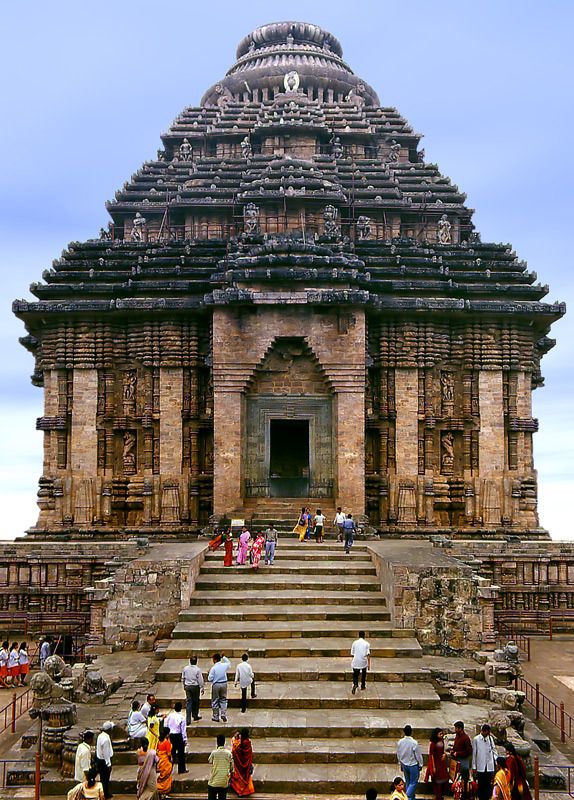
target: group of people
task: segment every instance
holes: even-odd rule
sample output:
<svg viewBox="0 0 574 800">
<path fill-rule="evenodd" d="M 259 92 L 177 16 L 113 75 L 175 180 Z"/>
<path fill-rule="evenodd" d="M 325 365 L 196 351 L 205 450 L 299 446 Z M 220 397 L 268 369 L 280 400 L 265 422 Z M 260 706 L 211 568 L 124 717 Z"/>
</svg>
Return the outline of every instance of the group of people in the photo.
<svg viewBox="0 0 574 800">
<path fill-rule="evenodd" d="M 213 722 L 227 722 L 228 694 L 228 672 L 231 668 L 231 661 L 222 653 L 217 652 L 212 655 L 212 665 L 207 675 L 207 681 L 211 686 L 211 705 Z M 189 664 L 182 671 L 181 679 L 186 696 L 186 724 L 190 725 L 194 721 L 201 719 L 199 713 L 200 697 L 204 692 L 205 683 L 202 671 L 198 665 L 196 656 L 191 656 Z M 247 706 L 248 692 L 252 699 L 256 698 L 256 687 L 255 676 L 247 653 L 244 653 L 236 668 L 235 673 L 234 686 L 241 688 L 241 698 L 240 706 L 242 714 L 246 712 Z"/>
<path fill-rule="evenodd" d="M 309 507 L 303 506 L 299 514 L 298 520 L 293 530 L 299 537 L 300 542 L 310 541 L 313 535 L 317 543 L 322 543 L 324 540 L 325 522 L 326 518 L 319 507 L 314 515 L 312 515 Z M 351 513 L 345 514 L 340 506 L 338 507 L 332 524 L 337 532 L 337 540 L 344 543 L 345 552 L 349 553 L 353 543 L 356 530 L 356 525 Z"/>
<path fill-rule="evenodd" d="M 265 531 L 258 531 L 254 538 L 247 526 L 243 526 L 237 541 L 235 553 L 237 565 L 242 566 L 249 564 L 253 569 L 257 569 L 264 554 L 264 565 L 273 565 L 278 541 L 278 532 L 272 521 Z M 208 546 L 210 550 L 215 551 L 223 544 L 224 550 L 224 566 L 229 567 L 233 566 L 234 550 L 234 543 L 231 529 L 225 528 L 210 541 Z"/>
<path fill-rule="evenodd" d="M 8 640 L 2 643 L 0 651 L 0 687 L 7 688 L 18 686 L 24 686 L 30 669 L 28 647 L 26 642 L 13 642 L 11 646 Z"/>
<path fill-rule="evenodd" d="M 436 727 L 431 734 L 428 753 L 428 761 L 424 780 L 432 784 L 435 800 L 442 800 L 451 779 L 453 797 L 457 800 L 532 800 L 526 776 L 525 765 L 511 742 L 506 742 L 506 757 L 500 757 L 489 724 L 483 724 L 480 733 L 471 739 L 465 731 L 463 721 L 458 721 L 454 723 L 455 738 L 449 749 L 445 742 L 446 730 Z M 396 777 L 392 783 L 390 800 L 415 800 L 423 759 L 420 746 L 414 737 L 411 725 L 406 725 L 403 730 L 403 737 L 397 742 L 397 759 L 403 775 Z"/>
</svg>

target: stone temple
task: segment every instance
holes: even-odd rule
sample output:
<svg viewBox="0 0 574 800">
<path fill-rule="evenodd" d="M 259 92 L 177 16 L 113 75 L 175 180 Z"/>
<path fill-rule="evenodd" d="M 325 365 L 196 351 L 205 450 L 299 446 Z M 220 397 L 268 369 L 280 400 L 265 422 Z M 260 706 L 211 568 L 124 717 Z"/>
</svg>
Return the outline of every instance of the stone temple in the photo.
<svg viewBox="0 0 574 800">
<path fill-rule="evenodd" d="M 185 108 L 162 137 L 162 148 L 106 204 L 113 221 L 98 239 L 72 243 L 31 289 L 37 300 L 13 303 L 29 334 L 22 341 L 35 358 L 34 382 L 44 389 L 45 411 L 37 424 L 45 436 L 43 475 L 39 486 L 37 534 L 196 533 L 213 515 L 263 519 L 281 516 L 305 502 L 331 512 L 340 504 L 384 534 L 540 535 L 533 461 L 531 391 L 541 383 L 540 358 L 554 343 L 547 336 L 551 323 L 564 313 L 563 305 L 543 302 L 547 291 L 508 245 L 481 242 L 463 193 L 425 157 L 418 135 L 396 109 L 382 104 L 375 91 L 346 65 L 339 40 L 315 25 L 291 22 L 265 25 L 240 41 L 236 61 L 221 81 L 206 91 L 199 107 Z"/>
<path fill-rule="evenodd" d="M 314 24 L 286 22 L 261 26 L 239 42 L 236 62 L 196 107 L 186 108 L 162 137 L 162 148 L 106 204 L 112 220 L 92 241 L 72 243 L 31 288 L 36 300 L 13 303 L 28 332 L 22 342 L 35 358 L 33 382 L 44 389 L 44 460 L 38 495 L 39 519 L 23 539 L 0 545 L 0 622 L 7 631 L 53 632 L 86 646 L 87 655 L 122 663 L 124 686 L 98 708 L 83 702 L 102 681 L 92 676 L 81 686 L 81 666 L 65 685 L 66 696 L 79 703 L 79 722 L 58 704 L 43 710 L 46 794 L 66 796 L 80 732 L 112 718 L 118 755 L 112 773 L 114 794 L 133 793 L 137 759 L 123 728 L 131 701 L 153 688 L 163 710 L 181 696 L 180 671 L 193 651 L 204 671 L 218 648 L 236 662 L 247 650 L 259 681 L 257 701 L 244 717 L 256 740 L 256 789 L 283 797 L 358 796 L 375 781 L 382 795 L 396 773 L 395 742 L 407 721 L 420 739 L 463 716 L 471 733 L 497 703 L 519 703 L 513 690 L 493 684 L 514 670 L 488 660 L 501 631 L 541 631 L 556 623 L 571 628 L 574 617 L 574 546 L 551 542 L 538 517 L 531 392 L 542 383 L 540 359 L 554 343 L 547 333 L 566 307 L 544 302 L 547 291 L 507 244 L 482 243 L 463 194 L 426 159 L 417 132 L 345 63 L 338 39 Z M 222 566 L 220 552 L 207 554 L 205 534 L 224 517 L 246 521 L 254 530 L 273 519 L 280 529 L 277 563 L 259 570 Z M 323 508 L 330 526 L 337 505 L 359 518 L 362 535 L 349 556 L 335 543 L 301 544 L 290 535 L 301 505 Z M 175 794 L 205 797 L 206 759 L 221 724 L 211 722 L 206 693 L 202 721 L 190 726 L 189 771 L 178 778 Z M 373 664 L 366 692 L 350 695 L 349 646 L 363 625 L 372 644 Z M 238 726 L 238 699 L 232 696 L 229 725 Z"/>
</svg>

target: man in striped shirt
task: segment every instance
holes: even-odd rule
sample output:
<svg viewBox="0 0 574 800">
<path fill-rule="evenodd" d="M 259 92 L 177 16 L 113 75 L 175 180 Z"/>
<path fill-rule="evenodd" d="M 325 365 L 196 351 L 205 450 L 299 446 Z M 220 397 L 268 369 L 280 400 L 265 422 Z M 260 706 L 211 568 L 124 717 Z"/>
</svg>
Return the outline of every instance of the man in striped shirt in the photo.
<svg viewBox="0 0 574 800">
<path fill-rule="evenodd" d="M 211 766 L 211 774 L 208 783 L 208 800 L 226 800 L 227 796 L 229 781 L 233 772 L 233 757 L 231 751 L 225 749 L 225 737 L 222 733 L 217 736 L 217 748 L 211 752 L 208 759 Z"/>
</svg>

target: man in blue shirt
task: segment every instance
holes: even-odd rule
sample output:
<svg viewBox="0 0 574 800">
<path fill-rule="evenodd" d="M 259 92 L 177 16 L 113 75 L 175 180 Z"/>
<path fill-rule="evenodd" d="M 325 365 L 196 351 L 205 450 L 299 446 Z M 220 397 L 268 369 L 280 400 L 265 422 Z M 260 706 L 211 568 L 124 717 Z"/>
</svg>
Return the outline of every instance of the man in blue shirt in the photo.
<svg viewBox="0 0 574 800">
<path fill-rule="evenodd" d="M 227 723 L 227 672 L 231 665 L 229 660 L 224 654 L 216 653 L 212 656 L 213 665 L 208 674 L 208 681 L 211 685 L 211 693 L 212 721 L 219 722 L 221 713 L 221 721 Z"/>
<path fill-rule="evenodd" d="M 348 514 L 346 518 L 343 523 L 344 543 L 345 551 L 347 554 L 349 553 L 353 543 L 355 530 L 355 523 L 352 518 L 352 514 Z"/>
</svg>

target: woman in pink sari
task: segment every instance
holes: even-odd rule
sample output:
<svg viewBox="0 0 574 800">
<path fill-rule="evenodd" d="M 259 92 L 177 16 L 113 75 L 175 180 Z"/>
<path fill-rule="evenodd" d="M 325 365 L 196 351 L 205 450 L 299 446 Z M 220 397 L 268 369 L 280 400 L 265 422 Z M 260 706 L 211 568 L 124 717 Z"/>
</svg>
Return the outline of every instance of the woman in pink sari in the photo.
<svg viewBox="0 0 574 800">
<path fill-rule="evenodd" d="M 262 551 L 265 545 L 265 540 L 261 531 L 259 531 L 255 540 L 252 546 L 251 552 L 251 556 L 252 564 L 253 569 L 258 569 L 261 557 Z"/>
<path fill-rule="evenodd" d="M 158 800 L 157 785 L 157 768 L 158 758 L 155 750 L 149 748 L 148 741 L 144 738 L 137 753 L 138 757 L 137 788 L 137 800 Z"/>
<path fill-rule="evenodd" d="M 237 558 L 236 560 L 238 565 L 244 565 L 246 564 L 249 546 L 249 543 L 251 539 L 251 535 L 249 531 L 246 526 L 243 526 L 242 532 L 239 537 L 238 545 Z"/>
</svg>

